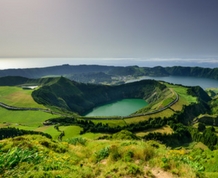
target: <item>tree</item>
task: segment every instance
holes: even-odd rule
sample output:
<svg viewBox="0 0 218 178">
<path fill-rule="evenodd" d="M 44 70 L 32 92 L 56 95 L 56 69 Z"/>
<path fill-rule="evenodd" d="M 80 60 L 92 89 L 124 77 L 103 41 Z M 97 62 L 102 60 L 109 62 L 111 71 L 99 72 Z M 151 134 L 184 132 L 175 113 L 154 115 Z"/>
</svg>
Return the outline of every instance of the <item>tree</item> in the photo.
<svg viewBox="0 0 218 178">
<path fill-rule="evenodd" d="M 199 122 L 198 126 L 198 130 L 199 132 L 203 132 L 206 128 L 205 124 L 200 122 Z"/>
</svg>

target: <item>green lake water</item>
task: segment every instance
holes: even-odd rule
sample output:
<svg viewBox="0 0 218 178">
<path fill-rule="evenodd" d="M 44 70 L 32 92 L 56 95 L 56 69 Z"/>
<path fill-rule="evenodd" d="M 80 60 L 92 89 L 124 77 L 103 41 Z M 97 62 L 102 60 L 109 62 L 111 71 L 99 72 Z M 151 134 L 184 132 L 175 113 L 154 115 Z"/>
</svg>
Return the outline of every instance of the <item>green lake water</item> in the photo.
<svg viewBox="0 0 218 178">
<path fill-rule="evenodd" d="M 124 99 L 113 103 L 107 104 L 96 108 L 92 111 L 85 116 L 126 116 L 131 114 L 144 107 L 149 104 L 144 100 L 142 99 Z"/>
</svg>

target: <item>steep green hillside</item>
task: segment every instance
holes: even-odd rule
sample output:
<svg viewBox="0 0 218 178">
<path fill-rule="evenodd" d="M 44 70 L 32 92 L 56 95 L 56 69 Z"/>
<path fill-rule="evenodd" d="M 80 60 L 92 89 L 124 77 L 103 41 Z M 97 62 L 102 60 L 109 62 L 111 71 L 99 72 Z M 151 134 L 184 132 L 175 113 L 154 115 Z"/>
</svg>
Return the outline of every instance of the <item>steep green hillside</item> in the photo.
<svg viewBox="0 0 218 178">
<path fill-rule="evenodd" d="M 83 114 L 95 107 L 103 104 L 127 98 L 142 98 L 146 100 L 151 103 L 159 99 L 161 95 L 161 93 L 166 87 L 165 85 L 153 80 L 147 80 L 115 86 L 100 85 L 86 84 L 74 82 L 67 79 L 61 76 L 55 83 L 45 85 L 34 91 L 33 91 L 32 95 L 35 101 L 41 104 L 60 107 L 69 110 L 76 112 L 80 114 Z"/>
</svg>

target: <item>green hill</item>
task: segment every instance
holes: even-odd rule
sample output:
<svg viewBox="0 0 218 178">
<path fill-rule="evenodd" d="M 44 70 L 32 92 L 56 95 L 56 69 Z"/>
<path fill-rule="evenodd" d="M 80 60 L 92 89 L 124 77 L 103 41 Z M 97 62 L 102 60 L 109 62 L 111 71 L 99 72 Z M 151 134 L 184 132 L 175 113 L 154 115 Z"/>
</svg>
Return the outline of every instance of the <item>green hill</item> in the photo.
<svg viewBox="0 0 218 178">
<path fill-rule="evenodd" d="M 147 80 L 131 83 L 115 86 L 102 85 L 86 84 L 74 82 L 67 79 L 63 77 L 59 77 L 56 82 L 47 84 L 34 91 L 32 95 L 36 102 L 46 105 L 59 107 L 76 112 L 80 114 L 84 114 L 93 108 L 100 105 L 127 98 L 142 98 L 146 100 L 149 98 L 148 102 L 153 102 L 159 99 L 161 93 L 166 87 L 165 85 L 153 80 Z"/>
<path fill-rule="evenodd" d="M 213 92 L 213 101 L 201 87 L 188 87 L 150 80 L 145 80 L 137 82 L 111 86 L 79 83 L 63 77 L 55 77 L 36 79 L 30 79 L 19 77 L 5 77 L 0 79 L 1 86 L 0 90 L 1 102 L 9 105 L 26 107 L 30 106 L 39 107 L 38 103 L 51 108 L 45 111 L 11 111 L 0 107 L 2 133 L 9 131 L 8 136 L 13 138 L 0 140 L 0 176 L 5 177 L 124 177 L 192 177 L 217 177 L 218 143 L 218 135 L 215 117 L 204 115 L 197 117 L 201 114 L 216 114 L 217 108 L 217 100 Z M 86 118 L 75 115 L 71 111 L 82 114 L 97 106 L 125 98 L 142 98 L 149 102 L 148 107 L 138 111 L 136 115 L 121 119 L 95 118 Z M 50 134 L 54 140 L 37 135 L 25 135 L 29 133 L 33 134 L 42 132 Z M 33 90 L 23 89 L 19 86 L 31 86 L 33 85 L 39 86 Z M 203 129 L 199 129 L 199 120 L 207 124 Z M 159 109 L 161 111 L 148 115 L 144 113 Z M 63 109 L 58 113 L 53 110 L 54 106 Z M 134 67 L 130 72 L 136 72 L 138 67 Z M 177 101 L 168 107 L 163 108 L 173 101 Z M 7 128 L 9 125 L 20 129 Z M 158 66 L 158 70 L 164 72 L 162 68 Z M 43 121 L 47 121 L 48 125 L 43 125 Z M 208 119 L 215 121 L 208 124 Z M 35 131 L 30 132 L 22 129 Z M 12 83 L 8 82 L 11 78 Z"/>
</svg>

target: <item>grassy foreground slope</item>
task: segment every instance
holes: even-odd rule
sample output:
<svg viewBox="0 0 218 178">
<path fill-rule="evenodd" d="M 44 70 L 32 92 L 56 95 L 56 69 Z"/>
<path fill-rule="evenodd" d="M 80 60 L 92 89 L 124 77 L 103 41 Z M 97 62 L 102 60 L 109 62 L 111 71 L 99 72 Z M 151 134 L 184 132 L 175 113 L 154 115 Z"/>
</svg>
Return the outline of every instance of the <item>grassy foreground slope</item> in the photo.
<svg viewBox="0 0 218 178">
<path fill-rule="evenodd" d="M 200 154 L 204 154 L 204 151 L 198 149 L 191 151 L 183 149 L 179 150 L 170 150 L 160 143 L 153 141 L 144 142 L 131 139 L 132 140 L 126 140 L 118 135 L 117 134 L 115 140 L 94 141 L 81 138 L 68 139 L 67 142 L 56 142 L 42 136 L 35 135 L 21 136 L 9 139 L 1 140 L 0 143 L 1 152 L 0 157 L 0 174 L 4 177 L 58 177 L 87 177 L 94 178 L 99 177 L 103 178 L 108 177 L 164 177 L 168 178 L 179 177 L 188 177 L 192 178 L 199 177 L 204 177 L 203 170 L 207 169 L 207 163 L 203 164 L 198 161 Z M 218 155 L 214 155 L 214 158 L 206 158 L 209 162 L 214 160 Z M 212 172 L 216 167 L 210 168 L 208 167 L 212 173 L 210 174 L 218 175 Z M 125 135 L 131 136 L 130 132 Z M 119 140 L 118 138 L 123 139 L 125 140 Z"/>
</svg>

